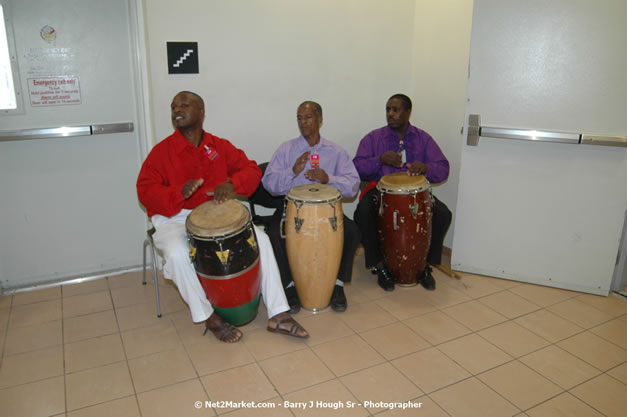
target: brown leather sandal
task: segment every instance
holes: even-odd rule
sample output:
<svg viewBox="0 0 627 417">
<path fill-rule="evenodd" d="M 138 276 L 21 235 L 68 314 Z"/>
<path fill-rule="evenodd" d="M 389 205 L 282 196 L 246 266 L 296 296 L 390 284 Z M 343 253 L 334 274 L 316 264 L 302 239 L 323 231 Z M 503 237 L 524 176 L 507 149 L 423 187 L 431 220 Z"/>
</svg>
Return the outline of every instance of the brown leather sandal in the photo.
<svg viewBox="0 0 627 417">
<path fill-rule="evenodd" d="M 268 320 L 267 330 L 274 333 L 278 333 L 295 337 L 302 338 L 309 338 L 309 333 L 305 329 L 288 314 L 284 312 L 277 315 Z"/>
<path fill-rule="evenodd" d="M 205 322 L 206 326 L 203 336 L 210 330 L 218 340 L 228 343 L 232 343 L 236 342 L 242 338 L 243 333 L 238 329 L 234 326 L 223 320 L 218 314 L 214 312 Z"/>
</svg>

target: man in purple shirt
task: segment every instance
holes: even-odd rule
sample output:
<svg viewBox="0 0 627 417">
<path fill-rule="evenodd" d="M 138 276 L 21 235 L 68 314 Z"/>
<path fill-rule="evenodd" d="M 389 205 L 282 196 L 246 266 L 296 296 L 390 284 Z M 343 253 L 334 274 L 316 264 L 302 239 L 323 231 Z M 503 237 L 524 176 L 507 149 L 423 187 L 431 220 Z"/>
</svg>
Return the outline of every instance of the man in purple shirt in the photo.
<svg viewBox="0 0 627 417">
<path fill-rule="evenodd" d="M 449 163 L 437 144 L 429 134 L 409 123 L 412 107 L 411 99 L 404 94 L 395 94 L 387 101 L 386 108 L 387 126 L 372 131 L 362 139 L 353 162 L 362 179 L 368 181 L 378 181 L 385 175 L 396 172 L 406 172 L 410 175 L 425 175 L 431 184 L 444 182 L 449 176 Z M 394 280 L 384 263 L 377 236 L 377 219 L 378 195 L 376 187 L 372 187 L 361 199 L 354 214 L 354 218 L 362 233 L 362 242 L 364 246 L 366 267 L 372 268 L 373 272 L 378 274 L 378 283 L 386 291 L 394 290 Z M 432 224 L 432 235 L 427 260 L 429 264 L 436 265 L 441 263 L 443 240 L 452 218 L 452 214 L 446 205 L 434 197 Z M 428 264 L 419 280 L 422 286 L 429 290 L 435 290 L 435 281 L 431 273 L 431 268 Z"/>
<path fill-rule="evenodd" d="M 273 196 L 284 196 L 294 186 L 317 183 L 328 184 L 338 189 L 343 197 L 352 198 L 359 191 L 360 179 L 347 151 L 322 137 L 319 131 L 323 121 L 321 105 L 311 101 L 305 101 L 297 109 L 297 121 L 301 135 L 280 145 L 272 157 L 261 180 L 264 187 Z M 355 223 L 344 215 L 344 240 L 342 257 L 336 283 L 331 299 L 332 310 L 340 312 L 346 310 L 347 302 L 343 288 L 344 283 L 351 281 L 354 254 L 361 240 L 359 229 Z M 280 235 L 280 221 L 283 214 L 283 208 L 278 208 L 273 216 L 268 232 L 275 253 L 291 314 L 300 311 L 300 303 L 294 286 L 285 248 L 285 240 Z M 318 168 L 312 168 L 309 164 L 312 155 L 319 155 Z"/>
</svg>

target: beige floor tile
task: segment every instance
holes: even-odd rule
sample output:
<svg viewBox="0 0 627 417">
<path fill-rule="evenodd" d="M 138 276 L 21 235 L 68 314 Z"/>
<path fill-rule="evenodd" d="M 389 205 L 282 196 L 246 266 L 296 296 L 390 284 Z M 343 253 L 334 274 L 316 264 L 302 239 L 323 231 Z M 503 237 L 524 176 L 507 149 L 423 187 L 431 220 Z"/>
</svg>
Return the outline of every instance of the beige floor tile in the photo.
<svg viewBox="0 0 627 417">
<path fill-rule="evenodd" d="M 612 319 L 612 316 L 576 299 L 570 299 L 547 307 L 548 310 L 567 320 L 571 321 L 579 326 L 587 329 L 608 321 Z"/>
<path fill-rule="evenodd" d="M 109 290 L 105 277 L 100 279 L 98 279 L 80 283 L 71 284 L 63 285 L 62 288 L 63 297 L 69 297 L 86 294 L 103 291 Z"/>
<path fill-rule="evenodd" d="M 285 395 L 284 396 L 285 401 L 283 407 L 288 409 L 293 412 L 296 417 L 304 416 L 311 417 L 326 417 L 330 415 L 338 415 L 350 417 L 358 417 L 367 416 L 368 412 L 358 405 L 357 399 L 336 379 L 329 381 Z M 305 404 L 301 407 L 297 406 L 298 403 Z"/>
<path fill-rule="evenodd" d="M 283 407 L 284 401 L 279 397 L 274 398 L 263 401 L 265 407 L 251 408 L 243 408 L 227 413 L 228 417 L 292 417 L 293 415 L 289 409 Z M 217 411 L 222 412 L 223 408 Z M 268 406 L 273 404 L 273 407 Z"/>
<path fill-rule="evenodd" d="M 376 413 L 385 409 L 383 403 L 400 402 L 408 401 L 421 396 L 424 393 L 417 387 L 398 370 L 388 363 L 384 363 L 340 378 L 343 384 L 356 396 L 358 401 L 371 413 Z"/>
<path fill-rule="evenodd" d="M 260 368 L 258 364 L 250 364 L 244 366 L 220 372 L 200 378 L 211 401 L 216 402 L 226 401 L 239 402 L 241 401 L 246 402 L 254 401 L 259 402 L 268 400 L 277 396 L 277 392 L 264 373 Z M 216 411 L 220 414 L 234 408 L 226 406 L 223 408 L 217 408 Z"/>
<path fill-rule="evenodd" d="M 0 332 L 4 332 L 4 330 L 8 327 L 10 312 L 11 309 L 8 307 L 4 308 L 0 308 Z"/>
<path fill-rule="evenodd" d="M 525 410 L 543 402 L 563 392 L 561 388 L 544 377 L 518 361 L 514 361 L 491 370 L 476 377 L 512 403 L 521 410 Z"/>
<path fill-rule="evenodd" d="M 18 353 L 22 353 L 62 344 L 63 340 L 62 325 L 61 320 L 21 327 L 16 327 L 9 329 L 6 335 L 5 355 L 12 355 Z"/>
<path fill-rule="evenodd" d="M 53 300 L 61 298 L 61 287 L 52 287 L 44 289 L 35 290 L 18 293 L 13 295 L 13 306 L 37 303 L 40 302 Z"/>
<path fill-rule="evenodd" d="M 428 298 L 422 288 L 411 287 L 409 288 L 398 288 L 389 296 L 376 300 L 375 303 L 399 320 L 403 320 L 420 315 L 435 311 L 437 309 L 428 302 Z"/>
<path fill-rule="evenodd" d="M 62 319 L 61 298 L 49 301 L 44 301 L 31 304 L 20 305 L 12 307 L 9 322 L 9 327 L 16 327 L 34 325 L 52 321 L 56 321 Z"/>
<path fill-rule="evenodd" d="M 108 417 L 112 416 L 117 417 L 140 417 L 140 415 L 135 395 L 134 395 L 84 408 L 67 413 L 67 417 Z"/>
<path fill-rule="evenodd" d="M 160 317 L 162 318 L 157 317 L 156 308 L 155 304 L 143 303 L 116 309 L 116 314 L 121 332 L 154 325 L 155 325 L 169 318 Z"/>
<path fill-rule="evenodd" d="M 608 296 L 601 296 L 589 294 L 583 294 L 576 297 L 577 300 L 585 303 L 615 317 L 617 317 L 627 313 L 627 299 L 623 297 L 611 294 Z"/>
<path fill-rule="evenodd" d="M 166 317 L 162 317 L 162 319 L 169 320 L 173 323 L 177 330 L 179 337 L 184 344 L 192 344 L 202 340 L 213 338 L 215 339 L 214 335 L 209 335 L 209 332 L 203 336 L 205 329 L 205 323 L 194 323 L 191 318 L 191 315 L 189 311 L 182 311 L 180 312 L 172 313 Z"/>
<path fill-rule="evenodd" d="M 627 352 L 619 347 L 589 332 L 584 332 L 558 343 L 558 346 L 599 369 L 605 371 L 611 369 L 627 360 Z"/>
<path fill-rule="evenodd" d="M 467 370 L 474 375 L 503 364 L 512 360 L 513 358 L 476 334 L 472 334 L 440 345 L 439 344 L 438 349 Z"/>
<path fill-rule="evenodd" d="M 140 270 L 119 275 L 113 276 L 107 278 L 107 282 L 110 289 L 124 288 L 142 286 L 142 281 L 143 271 Z M 152 285 L 152 272 L 149 268 L 146 273 L 147 285 L 152 287 L 152 291 L 154 292 L 154 288 Z M 159 282 L 160 286 L 171 285 L 166 283 L 169 281 L 164 280 L 162 275 L 160 272 L 159 277 Z"/>
<path fill-rule="evenodd" d="M 391 409 L 387 411 L 377 414 L 377 417 L 449 417 L 449 415 L 437 404 L 427 396 L 424 396 L 411 401 L 411 405 L 404 409 L 400 408 Z"/>
<path fill-rule="evenodd" d="M 65 345 L 65 367 L 66 373 L 70 373 L 101 366 L 121 361 L 125 361 L 126 359 L 121 339 L 119 333 L 93 338 L 77 342 L 71 343 Z"/>
<path fill-rule="evenodd" d="M 557 346 L 553 345 L 523 357 L 519 359 L 520 361 L 555 383 L 564 389 L 569 389 L 581 383 L 598 375 L 600 371 L 578 358 L 565 351 Z"/>
<path fill-rule="evenodd" d="M 196 342 L 187 344 L 186 348 L 196 371 L 198 375 L 202 376 L 224 370 L 245 365 L 255 361 L 253 357 L 244 344 L 240 342 L 231 344 L 222 342 L 212 336 L 206 336 L 197 340 Z"/>
<path fill-rule="evenodd" d="M 119 362 L 114 364 L 104 366 L 66 375 L 67 403 L 68 411 L 71 411 L 117 399 L 129 396 L 134 394 L 133 387 L 126 362 Z"/>
<path fill-rule="evenodd" d="M 9 356 L 4 358 L 0 370 L 0 388 L 4 388 L 45 379 L 57 376 L 63 375 L 63 350 L 61 345 L 45 349 Z"/>
<path fill-rule="evenodd" d="M 435 291 L 424 292 L 428 302 L 434 306 L 441 309 L 471 300 L 471 298 L 463 292 L 455 289 L 447 285 L 442 285 L 437 287 Z"/>
<path fill-rule="evenodd" d="M 580 400 L 568 393 L 564 393 L 556 397 L 527 411 L 527 415 L 531 417 L 602 417 L 604 416 Z"/>
<path fill-rule="evenodd" d="M 139 394 L 138 399 L 143 417 L 205 417 L 214 416 L 215 413 L 211 407 L 206 407 L 207 395 L 199 379 L 193 379 L 188 381 Z M 197 408 L 196 404 L 199 400 L 202 405 Z"/>
<path fill-rule="evenodd" d="M 517 295 L 509 291 L 504 291 L 494 294 L 478 299 L 479 302 L 489 307 L 495 311 L 510 319 L 518 317 L 540 309 L 540 307 Z"/>
<path fill-rule="evenodd" d="M 571 390 L 572 394 L 602 413 L 609 417 L 620 417 L 624 416 L 627 409 L 627 385 L 623 384 L 610 376 L 603 374 Z"/>
<path fill-rule="evenodd" d="M 490 327 L 507 320 L 507 318 L 475 300 L 471 301 L 443 309 L 442 311 L 472 330 L 476 331 Z"/>
<path fill-rule="evenodd" d="M 244 334 L 243 338 L 238 343 L 244 343 L 257 361 L 259 361 L 287 353 L 309 348 L 305 339 L 302 339 L 285 335 L 278 334 L 270 332 L 265 329 L 257 329 Z"/>
<path fill-rule="evenodd" d="M 395 323 L 389 325 L 361 333 L 360 336 L 375 349 L 388 360 L 394 359 L 429 347 L 432 345 L 403 323 Z"/>
<path fill-rule="evenodd" d="M 560 317 L 546 310 L 540 310 L 515 319 L 514 321 L 519 324 L 547 340 L 554 343 L 572 336 L 583 331 L 583 329 L 575 324 Z"/>
<path fill-rule="evenodd" d="M 281 394 L 287 393 L 305 388 L 334 378 L 333 374 L 317 356 L 309 349 L 305 349 L 269 359 L 260 362 L 261 367 L 272 383 Z"/>
<path fill-rule="evenodd" d="M 495 417 L 512 416 L 516 414 L 519 410 L 506 400 L 480 381 L 475 378 L 471 378 L 429 395 L 435 402 L 453 417 Z"/>
<path fill-rule="evenodd" d="M 139 393 L 148 391 L 191 379 L 196 378 L 197 375 L 189 358 L 183 347 L 175 349 L 161 352 L 150 355 L 128 360 L 128 365 L 130 369 L 136 393 Z"/>
<path fill-rule="evenodd" d="M 170 290 L 166 288 L 166 290 L 161 292 L 160 297 L 162 314 L 169 314 L 181 311 L 189 311 L 189 307 L 187 305 L 181 297 L 178 290 Z M 156 304 L 152 307 L 156 309 Z"/>
<path fill-rule="evenodd" d="M 64 340 L 65 343 L 70 343 L 94 337 L 101 336 L 118 332 L 118 326 L 113 309 L 107 311 L 70 318 L 63 320 Z"/>
<path fill-rule="evenodd" d="M 10 307 L 12 305 L 13 295 L 3 295 L 5 296 L 0 296 L 0 309 L 2 309 Z"/>
<path fill-rule="evenodd" d="M 336 376 L 341 376 L 379 364 L 385 361 L 385 358 L 382 356 L 358 335 L 354 335 L 339 339 L 312 347 L 313 351 Z"/>
<path fill-rule="evenodd" d="M 478 275 L 480 277 L 486 280 L 492 284 L 504 289 L 508 289 L 522 285 L 526 285 L 522 282 L 508 279 L 492 277 Z"/>
<path fill-rule="evenodd" d="M 615 378 L 627 385 L 627 362 L 624 363 L 606 372 L 609 376 L 610 375 Z"/>
<path fill-rule="evenodd" d="M 97 292 L 63 298 L 63 317 L 67 318 L 94 313 L 109 310 L 113 308 L 109 291 L 107 290 Z"/>
<path fill-rule="evenodd" d="M 13 417 L 47 417 L 65 412 L 65 395 L 64 378 L 61 376 L 14 387 L 0 390 L 0 402 L 3 415 Z"/>
<path fill-rule="evenodd" d="M 139 328 L 121 333 L 122 338 L 127 357 L 130 359 L 150 354 L 177 348 L 183 345 L 173 324 L 169 320 L 165 319 L 152 326 Z"/>
<path fill-rule="evenodd" d="M 510 291 L 522 297 L 539 306 L 546 307 L 566 300 L 580 294 L 578 293 L 551 287 L 531 284 L 523 284 L 512 288 L 511 287 Z"/>
<path fill-rule="evenodd" d="M 461 274 L 462 278 L 458 280 L 447 277 L 442 280 L 444 284 L 449 286 L 473 299 L 504 291 L 502 287 L 495 285 L 493 281 L 480 276 L 469 274 Z"/>
<path fill-rule="evenodd" d="M 313 346 L 347 336 L 354 334 L 355 332 L 340 319 L 338 314 L 329 312 L 311 315 L 302 318 L 298 317 L 295 317 L 298 322 L 309 332 L 310 338 L 305 341 L 308 345 Z"/>
<path fill-rule="evenodd" d="M 443 312 L 437 311 L 435 312 L 412 318 L 404 321 L 406 325 L 415 331 L 433 345 L 436 345 L 471 333 L 471 330 L 466 327 Z"/>
<path fill-rule="evenodd" d="M 115 288 L 110 290 L 113 303 L 116 309 L 142 303 L 149 304 L 156 306 L 154 287 L 148 285 L 142 286 L 140 282 L 138 285 Z M 162 293 L 166 290 L 160 288 Z"/>
<path fill-rule="evenodd" d="M 374 302 L 366 303 L 352 306 L 339 316 L 341 320 L 353 330 L 356 332 L 361 332 L 392 323 L 398 321 L 395 317 L 383 309 Z"/>
<path fill-rule="evenodd" d="M 478 332 L 479 335 L 495 345 L 513 357 L 519 357 L 547 346 L 549 342 L 527 329 L 512 321 L 509 321 Z"/>
<path fill-rule="evenodd" d="M 627 322 L 617 319 L 610 321 L 593 328 L 589 330 L 595 334 L 627 350 Z"/>
<path fill-rule="evenodd" d="M 420 388 L 424 393 L 429 393 L 460 381 L 471 376 L 468 372 L 445 355 L 436 348 L 430 348 L 392 361 L 393 365 Z"/>
</svg>

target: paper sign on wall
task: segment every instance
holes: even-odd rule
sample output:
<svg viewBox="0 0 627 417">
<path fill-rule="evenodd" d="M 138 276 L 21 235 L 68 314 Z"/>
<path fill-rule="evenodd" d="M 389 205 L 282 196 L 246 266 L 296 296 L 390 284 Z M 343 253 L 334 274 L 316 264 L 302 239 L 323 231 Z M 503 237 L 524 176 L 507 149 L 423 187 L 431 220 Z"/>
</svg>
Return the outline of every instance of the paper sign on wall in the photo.
<svg viewBox="0 0 627 417">
<path fill-rule="evenodd" d="M 31 107 L 48 106 L 73 105 L 81 104 L 81 96 L 79 80 L 78 76 L 58 76 L 54 77 L 28 78 L 28 84 Z"/>
</svg>

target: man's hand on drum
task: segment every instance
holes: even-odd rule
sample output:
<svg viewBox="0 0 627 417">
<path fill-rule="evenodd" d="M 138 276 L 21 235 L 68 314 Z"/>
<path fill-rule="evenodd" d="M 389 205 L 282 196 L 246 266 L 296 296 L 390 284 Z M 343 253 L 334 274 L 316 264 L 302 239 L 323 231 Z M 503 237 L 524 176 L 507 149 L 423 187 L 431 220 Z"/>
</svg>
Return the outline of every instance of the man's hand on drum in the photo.
<svg viewBox="0 0 627 417">
<path fill-rule="evenodd" d="M 305 172 L 305 177 L 309 180 L 315 182 L 317 182 L 323 184 L 327 184 L 329 180 L 328 174 L 322 169 L 320 168 L 314 168 L 316 169 L 311 169 Z"/>
<path fill-rule="evenodd" d="M 233 183 L 229 182 L 220 185 L 215 189 L 213 193 L 214 201 L 219 204 L 220 204 L 232 198 L 235 194 L 235 189 Z M 211 192 L 206 194 L 211 195 Z"/>
<path fill-rule="evenodd" d="M 183 186 L 182 193 L 182 194 L 185 199 L 189 199 L 203 184 L 205 179 L 201 178 L 195 180 L 191 180 Z"/>
<path fill-rule="evenodd" d="M 295 176 L 299 175 L 304 169 L 306 165 L 309 160 L 310 155 L 310 151 L 307 151 L 304 153 L 299 157 L 298 158 L 293 166 L 293 172 Z"/>
<path fill-rule="evenodd" d="M 413 176 L 424 175 L 427 171 L 428 166 L 420 162 L 416 161 L 411 164 L 408 164 L 408 175 Z"/>
<path fill-rule="evenodd" d="M 390 151 L 383 153 L 380 157 L 380 159 L 383 164 L 392 166 L 397 168 L 401 168 L 403 164 L 402 162 L 402 158 L 401 154 L 396 152 Z"/>
</svg>

